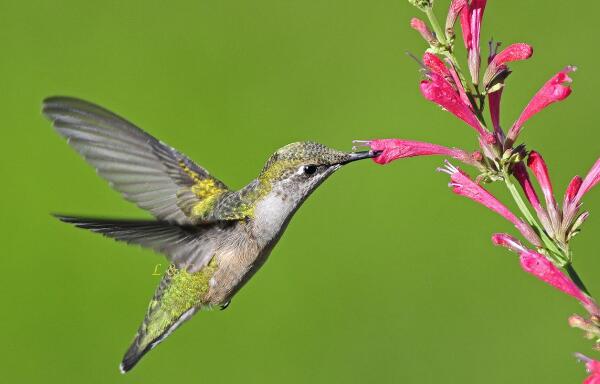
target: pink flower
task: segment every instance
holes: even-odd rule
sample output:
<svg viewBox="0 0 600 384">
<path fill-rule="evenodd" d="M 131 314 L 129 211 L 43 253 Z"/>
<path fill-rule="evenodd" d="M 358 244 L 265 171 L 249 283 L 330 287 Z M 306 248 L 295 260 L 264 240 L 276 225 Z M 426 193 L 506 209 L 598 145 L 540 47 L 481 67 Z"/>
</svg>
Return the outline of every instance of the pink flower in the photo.
<svg viewBox="0 0 600 384">
<path fill-rule="evenodd" d="M 450 175 L 451 181 L 449 185 L 454 193 L 464 196 L 483 205 L 489 209 L 499 214 L 514 224 L 516 228 L 520 231 L 523 236 L 535 246 L 541 246 L 541 241 L 535 232 L 525 223 L 519 219 L 505 206 L 481 186 L 473 181 L 468 175 L 458 168 L 454 167 L 450 163 L 446 161 L 446 166 L 437 170 Z"/>
<path fill-rule="evenodd" d="M 358 141 L 354 141 L 355 144 L 368 146 L 373 150 L 377 151 L 382 150 L 382 154 L 372 160 L 377 163 L 383 165 L 397 159 L 417 156 L 438 155 L 448 156 L 469 164 L 476 164 L 476 155 L 467 153 L 467 152 L 459 149 L 446 147 L 430 143 L 406 140 L 394 139 L 378 139 L 380 140 Z"/>
<path fill-rule="evenodd" d="M 562 230 L 565 231 L 572 226 L 576 226 L 574 222 L 579 208 L 581 205 L 581 200 L 587 192 L 600 182 L 600 157 L 592 167 L 582 182 L 577 176 L 572 180 L 567 189 L 565 196 L 565 202 L 563 206 L 563 217 Z M 582 215 L 577 220 L 581 224 L 587 217 L 587 215 Z M 571 197 L 573 193 L 575 193 L 575 197 Z"/>
<path fill-rule="evenodd" d="M 465 105 L 470 106 L 471 106 L 471 102 L 468 96 L 467 95 L 459 76 L 456 70 L 452 64 L 453 63 L 449 62 L 449 71 L 456 89 L 457 89 L 460 98 Z"/>
<path fill-rule="evenodd" d="M 513 144 L 522 129 L 524 123 L 530 118 L 549 105 L 555 102 L 563 100 L 569 96 L 572 90 L 569 85 L 573 80 L 567 74 L 576 70 L 576 67 L 568 66 L 550 79 L 534 96 L 525 108 L 518 119 L 511 128 L 508 134 L 508 140 Z"/>
<path fill-rule="evenodd" d="M 425 98 L 439 105 L 443 108 L 449 111 L 472 127 L 484 138 L 486 142 L 494 141 L 493 135 L 482 126 L 470 107 L 462 100 L 458 91 L 442 76 L 433 72 L 428 72 L 428 80 L 423 80 L 420 84 L 420 90 Z"/>
<path fill-rule="evenodd" d="M 491 120 L 494 130 L 499 138 L 503 141 L 504 134 L 501 128 L 500 123 L 500 102 L 502 94 L 503 89 L 499 90 L 488 94 L 488 100 Z"/>
<path fill-rule="evenodd" d="M 499 53 L 495 55 L 489 64 L 484 75 L 483 81 L 486 86 L 490 84 L 490 82 L 504 71 L 507 71 L 506 63 L 527 59 L 531 57 L 533 53 L 533 49 L 530 45 L 523 43 L 516 43 L 509 46 Z"/>
<path fill-rule="evenodd" d="M 524 192 L 527 199 L 535 210 L 537 215 L 546 231 L 552 236 L 555 233 L 547 213 L 540 203 L 539 199 L 529 177 L 529 175 L 523 163 L 519 162 L 513 167 L 513 174 L 520 184 Z"/>
<path fill-rule="evenodd" d="M 492 242 L 497 245 L 503 246 L 512 251 L 518 253 L 525 252 L 527 249 L 517 240 L 513 237 L 507 234 L 497 233 L 492 235 Z"/>
<path fill-rule="evenodd" d="M 596 185 L 600 182 L 600 157 L 592 167 L 583 181 L 574 199 L 577 204 L 587 192 Z"/>
<path fill-rule="evenodd" d="M 600 384 L 600 362 L 599 362 L 584 355 L 576 352 L 576 356 L 580 361 L 585 362 L 587 372 L 590 374 L 584 381 L 583 384 Z"/>
<path fill-rule="evenodd" d="M 442 60 L 437 57 L 436 55 L 426 51 L 423 56 L 423 63 L 430 71 L 446 78 L 452 77 L 448 69 Z"/>
<path fill-rule="evenodd" d="M 485 0 L 471 0 L 469 7 L 463 7 L 460 14 L 460 19 L 465 46 L 468 51 L 468 64 L 473 83 L 478 85 L 480 62 L 480 29 L 484 11 L 487 1 Z"/>
<path fill-rule="evenodd" d="M 577 299 L 586 309 L 590 310 L 592 314 L 597 311 L 597 307 L 594 301 L 581 290 L 576 284 L 548 259 L 541 254 L 526 248 L 517 240 L 507 234 L 494 234 L 492 240 L 496 245 L 500 245 L 518 253 L 520 256 L 520 263 L 523 270 L 535 276 L 541 280 L 561 291 Z"/>
<path fill-rule="evenodd" d="M 573 201 L 581 186 L 583 181 L 581 177 L 579 176 L 575 176 L 571 181 L 568 186 L 565 192 L 564 200 L 563 205 L 564 206 L 568 205 L 569 203 Z"/>
<path fill-rule="evenodd" d="M 437 45 L 438 41 L 437 40 L 433 34 L 429 29 L 423 20 L 416 18 L 412 18 L 410 24 L 411 27 L 420 33 L 423 38 L 431 45 Z"/>
<path fill-rule="evenodd" d="M 554 229 L 554 234 L 558 231 L 561 220 L 559 213 L 557 204 L 554 197 L 553 189 L 548 172 L 547 167 L 541 155 L 535 151 L 531 151 L 528 158 L 528 166 L 532 171 L 541 187 L 546 203 L 547 210 Z"/>
<path fill-rule="evenodd" d="M 445 28 L 446 30 L 446 34 L 449 39 L 453 38 L 455 35 L 454 30 L 454 26 L 457 19 L 461 11 L 464 7 L 468 6 L 468 0 L 452 0 L 449 9 L 446 20 Z"/>
</svg>

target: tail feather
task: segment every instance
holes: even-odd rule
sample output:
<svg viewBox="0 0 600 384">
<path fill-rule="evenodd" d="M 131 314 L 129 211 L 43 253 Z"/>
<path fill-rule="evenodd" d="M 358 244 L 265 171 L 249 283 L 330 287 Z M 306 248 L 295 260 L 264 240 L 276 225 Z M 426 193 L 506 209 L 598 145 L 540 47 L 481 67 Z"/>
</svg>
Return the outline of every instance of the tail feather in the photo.
<svg viewBox="0 0 600 384">
<path fill-rule="evenodd" d="M 166 256 L 169 261 L 173 263 L 179 268 L 185 267 L 191 272 L 197 272 L 206 266 L 212 257 L 217 243 L 217 238 L 223 233 L 222 228 L 217 225 L 193 226 L 182 226 L 168 222 L 152 220 L 131 220 L 78 217 L 54 214 L 55 217 L 64 222 L 69 223 L 79 228 L 83 228 L 116 240 L 149 248 Z"/>
<path fill-rule="evenodd" d="M 209 282 L 217 267 L 216 261 L 213 257 L 215 248 L 205 248 L 206 253 L 210 256 L 204 265 L 198 271 L 190 272 L 186 267 L 178 267 L 176 263 L 171 264 L 161 281 L 149 305 L 146 315 L 120 365 L 120 372 L 125 373 L 133 368 L 145 354 L 155 347 L 165 339 L 184 322 L 190 318 L 195 312 L 206 304 L 205 297 L 209 289 Z M 195 228 L 188 228 L 157 221 L 139 221 L 85 218 L 54 215 L 60 220 L 104 235 L 119 240 L 157 248 L 161 250 L 179 246 L 183 247 L 184 241 L 192 242 L 198 235 Z M 183 248 L 179 250 L 186 253 L 188 248 Z"/>
</svg>

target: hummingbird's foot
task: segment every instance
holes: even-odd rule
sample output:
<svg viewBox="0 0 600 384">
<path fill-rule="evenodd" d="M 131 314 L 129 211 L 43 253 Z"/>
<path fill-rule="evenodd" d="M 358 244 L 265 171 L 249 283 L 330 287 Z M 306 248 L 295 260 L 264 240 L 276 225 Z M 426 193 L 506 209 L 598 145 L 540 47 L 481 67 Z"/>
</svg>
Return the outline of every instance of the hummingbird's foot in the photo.
<svg viewBox="0 0 600 384">
<path fill-rule="evenodd" d="M 221 305 L 220 308 L 221 311 L 224 310 L 230 305 L 231 301 L 232 300 L 228 300 L 228 301 Z"/>
</svg>

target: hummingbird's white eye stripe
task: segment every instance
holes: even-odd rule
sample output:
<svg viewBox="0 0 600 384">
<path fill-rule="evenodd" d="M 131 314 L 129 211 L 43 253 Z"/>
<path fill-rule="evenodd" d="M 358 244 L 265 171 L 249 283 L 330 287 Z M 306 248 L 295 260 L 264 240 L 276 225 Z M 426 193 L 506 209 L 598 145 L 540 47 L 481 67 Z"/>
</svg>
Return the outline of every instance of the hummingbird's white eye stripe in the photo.
<svg viewBox="0 0 600 384">
<path fill-rule="evenodd" d="M 303 165 L 299 167 L 297 172 L 295 173 L 298 175 L 302 175 L 304 174 L 304 170 L 305 166 Z"/>
</svg>

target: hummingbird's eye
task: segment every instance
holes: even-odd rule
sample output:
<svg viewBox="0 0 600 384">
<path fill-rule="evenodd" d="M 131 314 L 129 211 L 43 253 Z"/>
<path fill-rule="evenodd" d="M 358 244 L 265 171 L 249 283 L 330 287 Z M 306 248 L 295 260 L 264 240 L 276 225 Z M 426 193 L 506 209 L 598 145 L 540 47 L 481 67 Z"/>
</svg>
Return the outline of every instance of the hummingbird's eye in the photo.
<svg viewBox="0 0 600 384">
<path fill-rule="evenodd" d="M 304 174 L 309 175 L 313 175 L 317 170 L 317 166 L 315 165 L 307 165 L 303 167 L 303 170 Z"/>
</svg>

